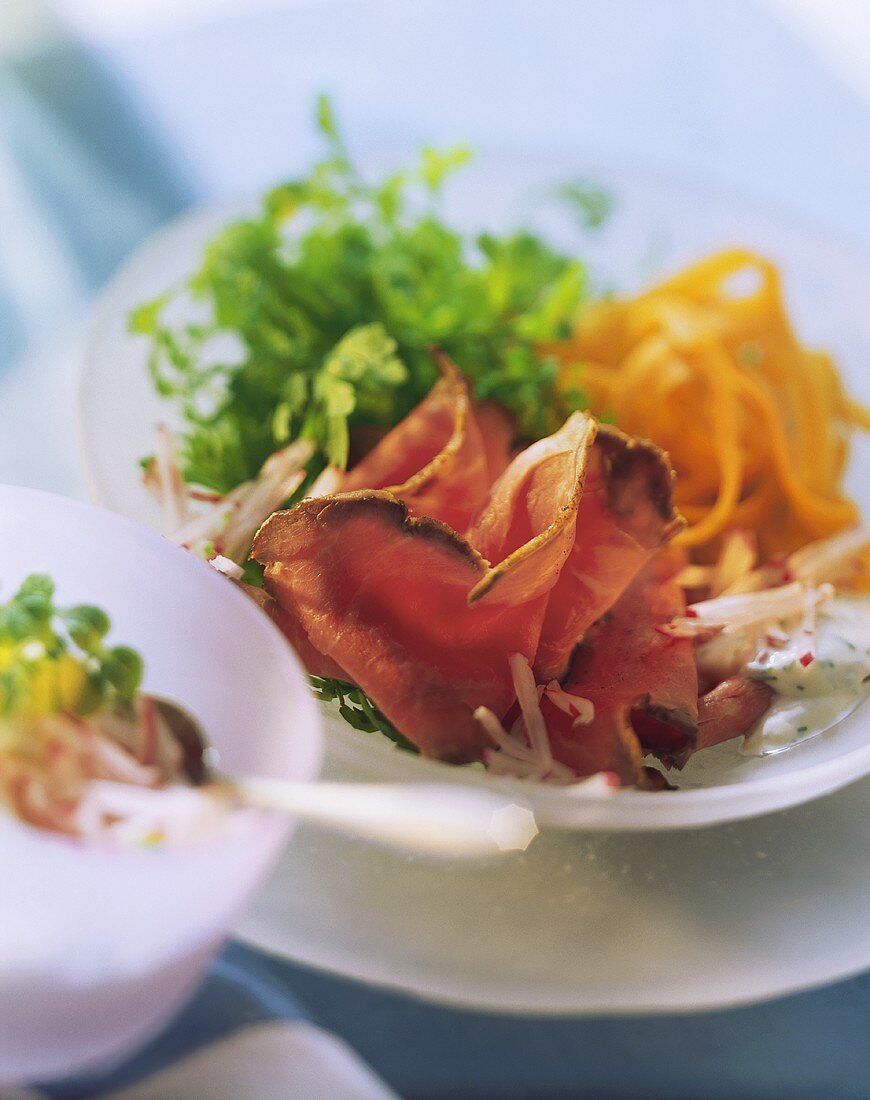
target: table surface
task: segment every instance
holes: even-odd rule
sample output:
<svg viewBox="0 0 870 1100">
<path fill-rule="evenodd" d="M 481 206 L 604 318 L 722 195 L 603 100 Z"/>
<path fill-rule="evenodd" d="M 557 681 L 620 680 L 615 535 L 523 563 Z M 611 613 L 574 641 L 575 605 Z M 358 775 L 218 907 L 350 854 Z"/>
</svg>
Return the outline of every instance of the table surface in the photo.
<svg viewBox="0 0 870 1100">
<path fill-rule="evenodd" d="M 381 1 L 284 6 L 142 33 L 101 33 L 96 19 L 90 45 L 59 38 L 0 61 L 0 405 L 16 411 L 0 432 L 0 479 L 81 495 L 72 413 L 74 379 L 54 348 L 67 341 L 89 298 L 130 250 L 158 224 L 196 201 L 247 194 L 305 165 L 316 149 L 309 121 L 315 93 L 332 92 L 346 129 L 360 149 L 409 151 L 421 143 L 461 140 L 479 149 L 574 153 L 585 161 L 636 163 L 711 180 L 870 245 L 870 87 L 857 60 L 870 54 L 870 29 L 850 0 L 822 4 L 645 0 L 446 0 L 408 4 Z M 870 1097 L 870 976 L 762 1006 L 705 1015 L 646 1019 L 524 1020 L 450 1011 L 312 972 L 232 945 L 182 1020 L 118 1079 L 129 1079 L 213 1036 L 257 1019 L 307 1016 L 346 1039 L 401 1095 L 416 1097 L 765 1097 Z M 94 1095 L 96 1084 L 53 1087 L 57 1097 Z"/>
</svg>

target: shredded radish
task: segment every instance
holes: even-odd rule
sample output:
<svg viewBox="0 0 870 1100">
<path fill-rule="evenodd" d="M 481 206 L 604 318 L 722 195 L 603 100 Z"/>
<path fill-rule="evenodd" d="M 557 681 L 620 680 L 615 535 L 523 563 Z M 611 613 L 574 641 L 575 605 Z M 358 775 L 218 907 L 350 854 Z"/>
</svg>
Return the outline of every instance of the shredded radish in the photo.
<svg viewBox="0 0 870 1100">
<path fill-rule="evenodd" d="M 597 775 L 580 780 L 570 768 L 554 760 L 547 771 L 540 757 L 531 746 L 523 732 L 525 728 L 522 722 L 515 724 L 511 732 L 507 731 L 494 713 L 485 707 L 479 707 L 475 712 L 475 717 L 498 746 L 497 750 L 487 750 L 484 755 L 484 763 L 492 775 L 536 781 L 544 781 L 562 785 L 589 786 L 604 793 L 612 793 L 613 784 L 608 776 Z"/>
<path fill-rule="evenodd" d="M 755 538 L 751 532 L 740 530 L 732 532 L 725 538 L 718 562 L 714 565 L 687 565 L 676 576 L 677 583 L 685 589 L 706 589 L 711 600 L 723 596 L 735 596 L 779 588 L 797 582 L 814 588 L 824 583 L 848 579 L 862 567 L 862 555 L 870 546 L 870 524 L 844 531 L 831 538 L 810 543 L 786 558 L 756 566 L 757 550 Z M 691 636 L 686 631 L 676 636 Z"/>
<path fill-rule="evenodd" d="M 167 536 L 178 545 L 190 549 L 197 549 L 209 542 L 221 542 L 224 533 L 228 528 L 238 507 L 231 493 L 226 497 L 222 498 L 207 511 L 199 514 L 182 527 Z"/>
<path fill-rule="evenodd" d="M 344 477 L 344 471 L 334 466 L 327 466 L 315 480 L 311 486 L 308 494 L 308 498 L 318 498 L 334 494 L 339 491 Z"/>
<path fill-rule="evenodd" d="M 268 457 L 256 479 L 242 487 L 243 493 L 237 489 L 238 511 L 233 517 L 230 531 L 225 532 L 222 552 L 226 557 L 237 561 L 246 557 L 254 535 L 263 522 L 289 497 L 297 490 L 304 480 L 304 467 L 314 452 L 314 445 L 307 441 L 298 441 Z"/>
<path fill-rule="evenodd" d="M 187 496 L 178 461 L 175 436 L 165 424 L 159 423 L 155 431 L 155 456 L 153 473 L 158 487 L 163 508 L 165 531 L 168 534 L 185 524 L 188 518 Z"/>
<path fill-rule="evenodd" d="M 732 632 L 794 616 L 803 611 L 807 589 L 802 583 L 794 582 L 783 587 L 718 597 L 690 605 L 685 616 L 675 618 L 670 625 L 685 632 L 681 636 L 691 636 L 704 633 L 705 629 L 714 632 L 725 631 Z"/>
<path fill-rule="evenodd" d="M 550 773 L 553 763 L 553 759 L 546 724 L 540 706 L 540 702 L 532 669 L 527 659 L 522 654 L 516 653 L 508 657 L 517 697 L 526 727 L 526 732 L 532 747 L 540 759 L 544 774 Z"/>
<path fill-rule="evenodd" d="M 565 784 L 576 784 L 579 778 L 570 768 L 553 759 L 547 728 L 540 705 L 541 695 L 557 696 L 559 701 L 555 705 L 575 716 L 575 724 L 590 722 L 594 716 L 594 709 L 590 701 L 566 692 L 554 681 L 547 685 L 536 685 L 529 661 L 519 653 L 510 657 L 510 666 L 521 713 L 509 732 L 491 710 L 482 706 L 475 709 L 474 716 L 497 747 L 484 752 L 484 761 L 488 770 L 495 775 Z"/>
<path fill-rule="evenodd" d="M 221 822 L 230 808 L 229 802 L 208 789 L 176 786 L 154 790 L 105 780 L 89 783 L 73 817 L 80 835 L 95 840 L 107 841 L 120 846 L 188 843 L 209 835 Z"/>
<path fill-rule="evenodd" d="M 767 564 L 743 574 L 734 580 L 717 595 L 721 596 L 745 594 L 779 586 L 789 582 L 793 579 L 785 568 L 784 564 Z"/>
<path fill-rule="evenodd" d="M 825 584 L 816 589 L 808 589 L 805 594 L 803 618 L 800 629 L 801 649 L 800 663 L 806 668 L 815 658 L 818 611 L 820 605 L 835 594 L 835 590 L 831 584 Z"/>
<path fill-rule="evenodd" d="M 237 565 L 245 559 L 256 531 L 269 516 L 297 491 L 305 477 L 305 467 L 315 450 L 309 441 L 299 440 L 276 452 L 267 459 L 257 477 L 240 485 L 224 496 L 203 492 L 184 483 L 177 457 L 177 449 L 173 435 L 165 425 L 158 425 L 155 447 L 155 459 L 145 474 L 145 484 L 160 500 L 164 513 L 167 535 L 173 542 L 209 560 L 219 559 Z M 204 511 L 193 512 L 191 503 L 208 504 Z M 220 571 L 232 576 L 225 566 L 217 565 Z"/>
<path fill-rule="evenodd" d="M 765 634 L 765 641 L 767 645 L 774 649 L 782 649 L 788 642 L 789 638 L 788 633 L 778 627 L 770 627 Z"/>
<path fill-rule="evenodd" d="M 710 587 L 710 596 L 715 597 L 729 590 L 750 574 L 755 566 L 758 558 L 758 547 L 756 535 L 750 530 L 739 529 L 730 532 L 724 538 L 720 555 L 715 567 Z"/>
<path fill-rule="evenodd" d="M 503 753 L 530 763 L 535 761 L 535 754 L 531 747 L 524 741 L 520 739 L 516 724 L 512 731 L 508 732 L 494 713 L 488 708 L 482 706 L 475 709 L 474 716 Z"/>
<path fill-rule="evenodd" d="M 691 589 L 710 588 L 715 574 L 715 566 L 703 565 L 686 565 L 678 572 L 675 578 L 676 583 L 682 588 Z"/>
<path fill-rule="evenodd" d="M 814 659 L 817 608 L 835 594 L 832 584 L 809 586 L 800 580 L 788 584 L 749 592 L 727 594 L 690 605 L 686 614 L 656 628 L 670 637 L 691 639 L 701 644 L 697 654 L 698 666 L 706 676 L 721 680 L 735 673 L 741 666 L 753 661 L 766 662 L 772 650 L 783 650 L 789 642 L 789 630 L 801 624 L 801 642 L 796 658 L 806 667 Z"/>
<path fill-rule="evenodd" d="M 492 774 L 539 780 L 545 779 L 560 782 L 572 782 L 577 778 L 568 768 L 553 761 L 548 744 L 546 757 L 534 748 L 527 736 L 524 721 L 518 721 L 509 733 L 494 713 L 486 707 L 478 707 L 474 715 L 497 746 L 497 750 L 487 750 L 484 756 L 485 765 Z"/>
<path fill-rule="evenodd" d="M 860 567 L 862 554 L 870 545 L 870 525 L 865 525 L 845 531 L 831 538 L 810 543 L 794 553 L 787 559 L 786 566 L 793 578 L 808 585 L 817 585 L 823 582 L 835 582 L 846 579 Z"/>
<path fill-rule="evenodd" d="M 772 561 L 738 577 L 722 590 L 720 595 L 733 595 L 775 588 L 797 582 L 814 587 L 826 582 L 834 583 L 850 579 L 863 568 L 862 555 L 870 546 L 870 525 L 850 529 L 830 538 L 808 544 L 784 559 Z"/>
<path fill-rule="evenodd" d="M 240 580 L 244 575 L 244 570 L 239 564 L 219 554 L 210 559 L 209 564 L 216 570 L 226 576 L 234 580 Z"/>
<path fill-rule="evenodd" d="M 768 643 L 777 648 L 777 638 L 781 644 L 784 625 L 806 615 L 810 603 L 815 614 L 815 608 L 835 593 L 831 585 L 824 585 L 817 589 L 810 589 L 797 581 L 783 587 L 724 597 L 692 605 L 688 610 L 693 616 L 676 619 L 662 627 L 662 631 L 681 637 L 694 637 L 698 640 L 707 641 L 711 638 L 709 654 L 715 663 L 722 662 L 728 663 L 727 652 L 731 652 L 733 657 L 756 650 L 770 637 L 774 640 Z M 704 635 L 704 627 L 710 628 L 710 634 Z"/>
<path fill-rule="evenodd" d="M 713 637 L 724 629 L 726 624 L 722 622 L 709 622 L 687 615 L 655 626 L 657 632 L 667 636 L 679 639 L 689 639 L 697 641 L 704 641 Z"/>
<path fill-rule="evenodd" d="M 703 565 L 691 564 L 683 567 L 676 575 L 676 584 L 685 589 L 706 589 L 709 597 L 753 591 L 782 581 L 781 570 L 776 571 L 774 575 L 768 567 L 755 569 L 758 553 L 757 540 L 754 532 L 738 528 L 725 536 L 717 562 L 713 565 Z"/>
<path fill-rule="evenodd" d="M 157 785 L 160 780 L 160 772 L 155 766 L 142 764 L 127 751 L 114 742 L 98 734 L 94 739 L 91 759 L 94 775 L 90 777 L 86 775 L 82 778 L 109 778 L 136 786 L 151 787 Z"/>
<path fill-rule="evenodd" d="M 0 759 L 0 803 L 22 820 L 42 828 L 91 839 L 104 836 L 110 824 L 113 832 L 123 814 L 114 813 L 97 828 L 93 813 L 81 807 L 88 802 L 93 784 L 107 783 L 125 792 L 146 792 L 155 797 L 164 794 L 169 787 L 187 784 L 181 748 L 152 698 L 141 695 L 129 714 L 102 712 L 84 719 L 62 712 L 53 714 L 22 717 L 4 728 Z"/>
</svg>

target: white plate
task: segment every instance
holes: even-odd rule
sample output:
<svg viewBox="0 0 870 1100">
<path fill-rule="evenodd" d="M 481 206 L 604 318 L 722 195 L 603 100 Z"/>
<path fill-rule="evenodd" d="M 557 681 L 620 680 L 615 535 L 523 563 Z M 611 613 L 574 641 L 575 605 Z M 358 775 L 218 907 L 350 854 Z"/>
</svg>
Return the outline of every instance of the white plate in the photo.
<svg viewBox="0 0 870 1100">
<path fill-rule="evenodd" d="M 870 358 L 870 261 L 842 244 L 788 226 L 724 199 L 635 173 L 588 170 L 585 174 L 606 181 L 617 197 L 617 212 L 605 231 L 580 242 L 563 213 L 542 199 L 555 181 L 578 174 L 575 165 L 486 162 L 456 185 L 454 217 L 469 227 L 514 223 L 519 216 L 533 218 L 555 238 L 591 256 L 597 282 L 627 288 L 648 281 L 653 273 L 734 241 L 751 243 L 782 263 L 790 304 L 805 336 L 835 351 L 854 389 L 867 391 L 863 366 Z M 157 526 L 159 511 L 140 483 L 138 459 L 152 449 L 153 425 L 169 412 L 153 394 L 145 364 L 147 343 L 125 332 L 130 308 L 167 288 L 193 269 L 203 242 L 230 213 L 206 210 L 171 226 L 135 257 L 100 299 L 86 350 L 81 393 L 82 442 L 88 483 L 95 500 Z M 628 790 L 608 799 L 595 792 L 499 781 L 501 786 L 518 789 L 531 803 L 541 823 L 560 827 L 603 830 L 684 828 L 723 822 L 781 809 L 833 791 L 870 770 L 870 740 L 866 733 L 867 717 L 859 712 L 829 733 L 773 758 L 740 757 L 734 744 L 696 758 L 678 779 L 683 789 L 665 796 Z M 493 779 L 476 771 L 462 771 L 397 752 L 386 740 L 362 735 L 338 719 L 327 723 L 327 752 L 360 776 L 371 778 L 451 780 L 491 786 Z M 867 477 L 853 482 L 853 489 L 869 504 Z"/>
<path fill-rule="evenodd" d="M 0 877 L 3 883 L 0 940 L 0 1084 L 75 1073 L 121 1055 L 156 1032 L 197 985 L 212 956 L 279 853 L 289 831 L 289 822 L 248 811 L 231 814 L 214 834 L 195 844 L 119 851 L 71 841 L 25 826 L 0 811 Z M 319 720 L 299 664 L 272 625 L 212 570 L 135 523 L 89 505 L 30 490 L 0 486 L 0 598 L 7 599 L 29 572 L 47 572 L 56 580 L 58 604 L 98 603 L 111 614 L 113 641 L 134 645 L 146 660 L 145 689 L 178 702 L 197 718 L 227 773 L 275 775 L 304 780 L 314 777 L 321 760 Z M 244 674 L 243 683 L 226 677 L 231 665 Z"/>
<path fill-rule="evenodd" d="M 737 1003 L 838 977 L 870 965 L 870 932 L 864 919 L 870 886 L 863 804 L 869 784 L 773 818 L 691 832 L 617 836 L 617 830 L 669 830 L 765 814 L 830 792 L 867 772 L 870 756 L 865 716 L 858 714 L 831 733 L 771 759 L 742 761 L 728 749 L 706 788 L 661 796 L 625 791 L 606 803 L 563 791 L 531 792 L 541 821 L 602 832 L 602 836 L 545 834 L 520 860 L 472 871 L 400 859 L 351 842 L 303 829 L 241 933 L 252 942 L 295 959 L 437 999 L 502 1010 L 570 1012 L 650 1011 Z M 582 242 L 599 282 L 629 289 L 717 247 L 743 242 L 769 254 L 785 270 L 788 298 L 804 338 L 834 350 L 854 391 L 867 395 L 865 365 L 870 357 L 870 259 L 846 243 L 781 221 L 740 201 L 631 170 L 602 170 L 591 164 L 507 162 L 480 164 L 455 191 L 451 212 L 468 226 L 512 224 L 518 209 L 532 210 L 546 183 L 582 173 L 612 185 L 620 204 L 607 230 Z M 124 270 L 101 300 L 86 356 L 82 390 L 83 450 L 91 492 L 108 506 L 156 523 L 155 511 L 137 483 L 136 459 L 150 449 L 151 426 L 162 410 L 144 375 L 144 348 L 125 334 L 126 310 L 190 270 L 201 242 L 227 214 L 211 211 L 169 228 Z M 331 771 L 349 778 L 443 775 L 445 767 L 402 755 L 383 743 L 331 722 L 326 729 Z M 866 507 L 870 503 L 865 442 L 856 455 L 850 487 Z M 550 213 L 540 223 L 567 237 L 565 221 Z M 833 890 L 839 898 L 835 913 L 827 911 Z M 478 781 L 453 770 L 457 781 Z"/>
<path fill-rule="evenodd" d="M 448 1005 L 505 1013 L 591 1015 L 693 1011 L 749 1003 L 848 977 L 870 967 L 870 781 L 864 780 L 837 794 L 778 814 L 714 828 L 657 833 L 581 834 L 546 830 L 522 857 L 482 866 L 442 865 L 399 857 L 302 826 L 238 931 L 252 945 L 302 963 Z"/>
</svg>

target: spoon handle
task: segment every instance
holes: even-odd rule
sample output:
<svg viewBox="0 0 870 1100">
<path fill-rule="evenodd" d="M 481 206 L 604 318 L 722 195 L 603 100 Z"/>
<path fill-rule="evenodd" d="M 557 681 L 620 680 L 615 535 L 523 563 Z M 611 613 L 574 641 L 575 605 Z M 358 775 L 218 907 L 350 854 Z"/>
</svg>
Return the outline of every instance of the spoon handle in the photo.
<svg viewBox="0 0 870 1100">
<path fill-rule="evenodd" d="M 260 778 L 252 778 L 231 782 L 228 793 L 247 806 L 286 813 L 408 852 L 438 856 L 477 857 L 524 850 L 538 832 L 532 811 L 494 793 L 466 786 L 426 784 L 301 783 Z"/>
</svg>

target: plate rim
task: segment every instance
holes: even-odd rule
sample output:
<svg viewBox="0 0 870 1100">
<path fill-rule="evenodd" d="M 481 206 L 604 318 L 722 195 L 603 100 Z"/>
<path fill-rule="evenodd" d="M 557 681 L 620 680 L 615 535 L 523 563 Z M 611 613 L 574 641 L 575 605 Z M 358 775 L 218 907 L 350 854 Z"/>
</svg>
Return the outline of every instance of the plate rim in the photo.
<svg viewBox="0 0 870 1100">
<path fill-rule="evenodd" d="M 505 1017 L 565 1018 L 639 1016 L 647 1018 L 680 1015 L 701 1015 L 747 1007 L 835 985 L 866 973 L 870 967 L 870 947 L 864 961 L 837 967 L 808 979 L 795 978 L 759 984 L 752 992 L 730 996 L 694 998 L 690 1003 L 683 999 L 664 1000 L 652 992 L 647 1001 L 634 997 L 576 1000 L 545 995 L 524 1000 L 521 991 L 505 987 L 500 993 L 492 983 L 479 993 L 484 983 L 477 981 L 477 991 L 470 994 L 453 978 L 430 984 L 430 975 L 424 984 L 410 976 L 385 977 L 375 965 L 360 961 L 361 953 L 351 951 L 328 962 L 320 952 L 300 944 L 281 948 L 248 917 L 232 932 L 235 939 L 277 960 L 289 960 L 323 974 L 336 976 L 387 992 L 403 995 L 419 1002 L 457 1011 L 484 1013 Z"/>
</svg>

